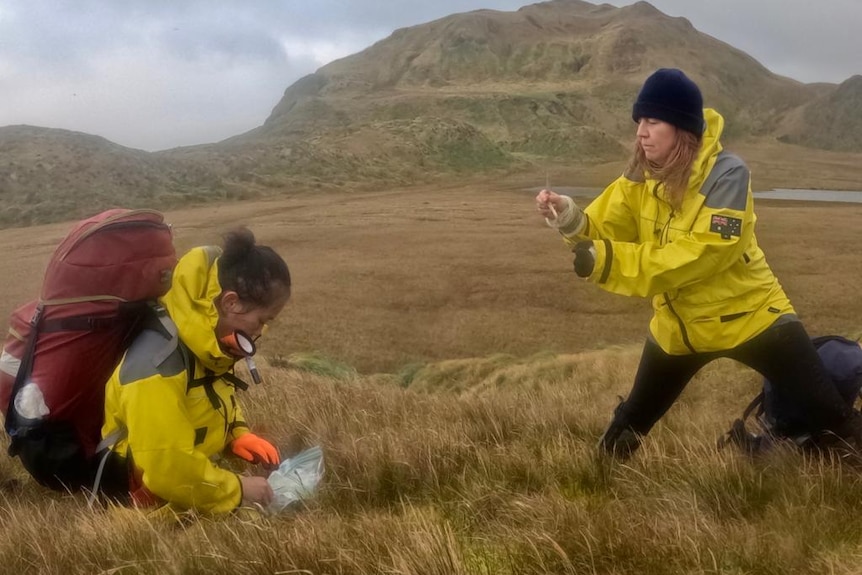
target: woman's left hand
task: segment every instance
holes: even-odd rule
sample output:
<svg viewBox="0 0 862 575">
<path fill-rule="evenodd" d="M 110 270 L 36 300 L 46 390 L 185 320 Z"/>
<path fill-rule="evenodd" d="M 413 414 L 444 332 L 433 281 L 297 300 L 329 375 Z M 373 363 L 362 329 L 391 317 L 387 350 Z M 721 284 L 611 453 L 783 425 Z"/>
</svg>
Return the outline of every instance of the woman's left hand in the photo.
<svg viewBox="0 0 862 575">
<path fill-rule="evenodd" d="M 254 463 L 262 463 L 266 465 L 274 467 L 279 465 L 280 461 L 278 450 L 268 441 L 252 433 L 246 433 L 233 441 L 230 446 L 233 453 L 245 460 Z"/>
</svg>

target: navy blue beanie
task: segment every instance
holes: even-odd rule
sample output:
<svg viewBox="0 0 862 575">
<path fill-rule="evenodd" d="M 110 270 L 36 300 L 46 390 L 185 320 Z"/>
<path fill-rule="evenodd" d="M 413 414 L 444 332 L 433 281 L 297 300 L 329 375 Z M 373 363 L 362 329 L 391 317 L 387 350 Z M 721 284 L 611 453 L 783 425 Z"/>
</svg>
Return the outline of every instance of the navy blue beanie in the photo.
<svg viewBox="0 0 862 575">
<path fill-rule="evenodd" d="M 632 117 L 636 123 L 642 118 L 653 118 L 667 122 L 679 128 L 694 133 L 698 138 L 702 136 L 705 125 L 703 114 L 703 102 L 701 93 L 697 85 L 679 69 L 662 68 L 653 73 L 644 83 L 633 106 Z"/>
</svg>

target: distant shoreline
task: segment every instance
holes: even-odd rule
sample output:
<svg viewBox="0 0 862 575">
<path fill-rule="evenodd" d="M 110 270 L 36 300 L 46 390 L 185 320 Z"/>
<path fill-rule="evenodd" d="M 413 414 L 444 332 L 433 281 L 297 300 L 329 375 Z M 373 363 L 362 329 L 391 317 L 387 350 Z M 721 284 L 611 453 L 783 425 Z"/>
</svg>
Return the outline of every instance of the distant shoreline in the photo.
<svg viewBox="0 0 862 575">
<path fill-rule="evenodd" d="M 862 203 L 862 191 L 824 190 L 776 188 L 772 190 L 753 192 L 756 199 L 807 201 L 844 203 Z M 573 197 L 594 198 L 600 194 L 603 188 L 564 186 L 555 186 L 551 188 L 558 193 L 569 195 Z M 543 188 L 529 188 L 529 192 L 537 193 Z"/>
<path fill-rule="evenodd" d="M 770 191 L 754 192 L 755 198 L 762 199 L 787 200 L 829 202 L 852 203 L 862 203 L 862 191 L 819 190 L 777 188 Z"/>
</svg>

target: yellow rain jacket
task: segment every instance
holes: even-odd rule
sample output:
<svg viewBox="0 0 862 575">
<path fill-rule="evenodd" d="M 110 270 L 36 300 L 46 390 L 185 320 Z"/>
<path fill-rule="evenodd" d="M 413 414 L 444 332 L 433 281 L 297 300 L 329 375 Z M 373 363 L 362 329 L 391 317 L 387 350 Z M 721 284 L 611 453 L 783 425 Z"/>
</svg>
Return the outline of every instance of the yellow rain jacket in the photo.
<svg viewBox="0 0 862 575">
<path fill-rule="evenodd" d="M 632 296 L 652 297 L 654 315 L 650 324 L 651 335 L 663 350 L 674 355 L 730 349 L 756 336 L 780 318 L 795 319 L 793 308 L 767 263 L 763 251 L 758 247 L 754 232 L 756 217 L 754 213 L 749 170 L 739 158 L 722 150 L 720 139 L 725 120 L 715 110 L 704 109 L 706 128 L 681 209 L 676 211 L 664 198 L 662 184 L 643 175 L 623 175 L 611 184 L 584 211 L 588 221 L 577 236 L 570 230 L 560 229 L 567 243 L 573 245 L 579 241 L 593 240 L 596 253 L 595 267 L 588 280 L 613 293 Z"/>
<path fill-rule="evenodd" d="M 125 430 L 126 436 L 111 448 L 128 460 L 148 491 L 180 509 L 192 509 L 212 513 L 230 512 L 241 503 L 242 493 L 239 476 L 215 465 L 211 458 L 221 452 L 234 439 L 249 432 L 236 399 L 234 385 L 221 376 L 232 371 L 235 360 L 220 350 L 215 334 L 218 313 L 212 300 L 221 292 L 217 274 L 219 252 L 212 248 L 195 248 L 180 259 L 175 270 L 171 290 L 162 298 L 162 303 L 170 317 L 166 324 L 167 330 L 144 330 L 132 344 L 107 384 L 103 437 L 109 437 L 117 430 Z M 208 383 L 203 383 L 208 372 L 214 375 Z M 192 374 L 187 366 L 192 363 Z"/>
</svg>

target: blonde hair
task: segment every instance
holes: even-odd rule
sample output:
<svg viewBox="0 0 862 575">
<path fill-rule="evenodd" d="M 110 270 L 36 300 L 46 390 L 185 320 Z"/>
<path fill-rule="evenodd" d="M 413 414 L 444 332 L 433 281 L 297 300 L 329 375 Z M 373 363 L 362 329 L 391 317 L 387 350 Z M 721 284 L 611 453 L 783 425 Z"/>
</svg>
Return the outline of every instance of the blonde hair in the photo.
<svg viewBox="0 0 862 575">
<path fill-rule="evenodd" d="M 663 195 L 673 208 L 677 210 L 681 208 L 693 164 L 699 152 L 701 141 L 699 137 L 693 133 L 682 129 L 677 129 L 675 143 L 666 161 L 660 165 L 647 159 L 639 141 L 635 141 L 633 153 L 626 170 L 630 174 L 646 174 L 651 178 L 664 184 Z"/>
</svg>

